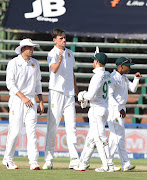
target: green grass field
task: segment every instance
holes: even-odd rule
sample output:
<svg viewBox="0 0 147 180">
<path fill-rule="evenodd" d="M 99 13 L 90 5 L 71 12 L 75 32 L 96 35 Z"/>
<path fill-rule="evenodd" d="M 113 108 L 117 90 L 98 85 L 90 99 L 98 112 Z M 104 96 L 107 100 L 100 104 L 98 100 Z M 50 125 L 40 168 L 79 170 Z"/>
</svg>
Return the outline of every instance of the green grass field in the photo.
<svg viewBox="0 0 147 180">
<path fill-rule="evenodd" d="M 52 180 L 94 180 L 96 179 L 103 180 L 107 179 L 112 180 L 120 179 L 118 180 L 146 180 L 147 178 L 147 160 L 140 159 L 138 160 L 131 160 L 132 164 L 136 165 L 136 169 L 128 172 L 124 172 L 104 173 L 98 173 L 94 171 L 94 169 L 101 166 L 101 163 L 99 159 L 91 159 L 90 164 L 90 168 L 84 172 L 76 171 L 68 169 L 69 162 L 69 158 L 56 158 L 55 157 L 53 165 L 55 167 L 51 170 L 39 170 L 33 171 L 29 170 L 28 158 L 24 157 L 15 157 L 14 159 L 15 163 L 19 166 L 19 169 L 15 170 L 8 170 L 4 165 L 3 167 L 2 162 L 0 162 L 0 180 Z M 39 163 L 41 168 L 43 166 L 44 162 L 43 158 L 39 158 Z M 121 161 L 117 160 L 112 161 L 114 162 L 116 166 L 120 166 L 120 162 Z M 2 161 L 2 157 L 0 157 L 0 161 Z"/>
</svg>

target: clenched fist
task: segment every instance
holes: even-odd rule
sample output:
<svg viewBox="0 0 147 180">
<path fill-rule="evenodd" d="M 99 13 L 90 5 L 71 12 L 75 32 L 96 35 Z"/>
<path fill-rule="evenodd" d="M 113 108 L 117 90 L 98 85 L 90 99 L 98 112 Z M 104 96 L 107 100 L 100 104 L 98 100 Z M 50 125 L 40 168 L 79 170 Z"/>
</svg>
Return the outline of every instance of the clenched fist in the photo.
<svg viewBox="0 0 147 180">
<path fill-rule="evenodd" d="M 62 54 L 63 52 L 63 50 L 60 50 L 59 55 L 59 62 L 62 62 L 63 58 Z"/>
<path fill-rule="evenodd" d="M 137 77 L 142 77 L 142 75 L 138 72 L 134 75 Z"/>
</svg>

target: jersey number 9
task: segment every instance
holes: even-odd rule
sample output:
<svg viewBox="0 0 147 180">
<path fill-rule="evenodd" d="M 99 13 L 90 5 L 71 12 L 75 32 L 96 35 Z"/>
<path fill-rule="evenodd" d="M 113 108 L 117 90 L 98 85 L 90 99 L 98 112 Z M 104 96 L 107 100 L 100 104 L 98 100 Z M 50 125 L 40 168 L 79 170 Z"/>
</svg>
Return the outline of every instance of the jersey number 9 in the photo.
<svg viewBox="0 0 147 180">
<path fill-rule="evenodd" d="M 108 87 L 108 84 L 105 80 L 103 87 L 103 91 L 104 95 L 102 96 L 104 100 L 105 99 L 107 98 Z"/>
</svg>

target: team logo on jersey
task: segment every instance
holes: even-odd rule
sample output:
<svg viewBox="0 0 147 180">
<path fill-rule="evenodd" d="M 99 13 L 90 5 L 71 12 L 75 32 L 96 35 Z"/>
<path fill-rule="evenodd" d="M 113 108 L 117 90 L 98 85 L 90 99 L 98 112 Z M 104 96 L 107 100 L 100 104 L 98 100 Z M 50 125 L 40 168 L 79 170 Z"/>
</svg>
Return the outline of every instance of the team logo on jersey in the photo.
<svg viewBox="0 0 147 180">
<path fill-rule="evenodd" d="M 54 104 L 51 104 L 51 108 L 54 108 Z"/>
<path fill-rule="evenodd" d="M 21 65 L 23 64 L 18 64 L 19 67 L 23 66 Z"/>
<path fill-rule="evenodd" d="M 116 119 L 115 119 L 117 123 L 118 121 L 117 117 Z"/>
<path fill-rule="evenodd" d="M 14 111 L 12 111 L 12 115 L 14 115 Z"/>
<path fill-rule="evenodd" d="M 36 68 L 35 67 L 34 63 L 30 64 L 32 65 L 32 68 Z"/>
<path fill-rule="evenodd" d="M 71 57 L 69 56 L 71 56 L 69 52 L 67 53 L 69 58 Z"/>
</svg>

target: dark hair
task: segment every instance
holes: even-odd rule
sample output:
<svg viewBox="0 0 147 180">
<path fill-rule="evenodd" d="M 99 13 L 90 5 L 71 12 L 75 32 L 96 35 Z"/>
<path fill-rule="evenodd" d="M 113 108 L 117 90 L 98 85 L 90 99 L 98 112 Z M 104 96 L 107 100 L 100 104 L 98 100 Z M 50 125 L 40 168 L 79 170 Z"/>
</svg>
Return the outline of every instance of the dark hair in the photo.
<svg viewBox="0 0 147 180">
<path fill-rule="evenodd" d="M 66 32 L 65 31 L 61 29 L 53 29 L 53 31 L 51 33 L 52 38 L 56 38 L 58 36 L 63 35 L 61 34 Z"/>
</svg>

